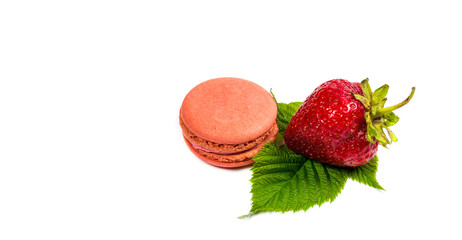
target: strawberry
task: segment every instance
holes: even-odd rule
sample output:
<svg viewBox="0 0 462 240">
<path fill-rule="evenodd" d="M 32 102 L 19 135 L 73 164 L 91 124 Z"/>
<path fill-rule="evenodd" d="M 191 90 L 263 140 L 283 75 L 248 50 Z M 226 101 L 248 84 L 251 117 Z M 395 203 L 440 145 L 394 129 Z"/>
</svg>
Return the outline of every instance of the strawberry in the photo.
<svg viewBox="0 0 462 240">
<path fill-rule="evenodd" d="M 292 118 L 284 134 L 284 141 L 288 148 L 297 153 L 327 164 L 352 167 L 363 165 L 373 158 L 377 151 L 379 144 L 385 147 L 392 142 L 397 142 L 396 135 L 388 128 L 397 123 L 399 119 L 392 111 L 408 103 L 414 95 L 415 87 L 408 98 L 399 104 L 389 107 L 384 107 L 389 86 L 387 84 L 372 92 L 367 78 L 360 83 L 351 82 L 341 79 L 335 79 L 326 82 L 319 86 L 304 102 Z M 388 133 L 387 137 L 384 130 Z"/>
</svg>

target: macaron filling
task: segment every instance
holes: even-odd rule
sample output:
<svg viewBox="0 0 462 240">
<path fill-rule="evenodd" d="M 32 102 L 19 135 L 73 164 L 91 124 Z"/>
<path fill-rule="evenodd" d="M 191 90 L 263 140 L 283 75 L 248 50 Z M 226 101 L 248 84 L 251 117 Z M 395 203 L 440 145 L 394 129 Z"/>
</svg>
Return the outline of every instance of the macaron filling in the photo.
<svg viewBox="0 0 462 240">
<path fill-rule="evenodd" d="M 194 150 L 196 155 L 202 158 L 206 158 L 210 164 L 225 167 L 227 166 L 222 164 L 235 164 L 241 162 L 246 162 L 253 163 L 252 159 L 262 148 L 264 143 L 274 140 L 278 130 L 276 122 L 271 128 L 268 135 L 265 134 L 266 138 L 259 142 L 257 145 L 250 149 L 243 151 L 236 152 L 232 153 L 224 153 L 212 151 L 210 150 L 194 144 L 194 142 L 189 139 L 187 135 L 183 133 L 186 142 L 192 150 Z M 242 166 L 249 165 L 247 164 L 243 164 Z"/>
<path fill-rule="evenodd" d="M 274 130 L 274 128 L 277 128 L 277 124 L 275 123 L 265 132 L 260 136 L 247 142 L 236 144 L 217 143 L 200 137 L 193 133 L 186 125 L 180 117 L 180 125 L 183 131 L 183 135 L 190 141 L 192 146 L 197 146 L 193 148 L 213 153 L 222 154 L 226 155 L 227 154 L 235 154 L 240 152 L 244 152 L 257 146 L 262 142 L 269 137 Z"/>
<path fill-rule="evenodd" d="M 219 154 L 224 155 L 228 155 L 241 153 L 247 151 L 247 150 L 242 151 L 238 152 L 230 153 L 223 153 L 210 150 L 202 147 L 196 144 L 188 138 L 184 132 L 183 131 L 183 136 L 188 140 L 194 149 L 199 150 L 206 151 L 204 152 Z"/>
<path fill-rule="evenodd" d="M 204 139 L 191 132 L 180 117 L 180 125 L 183 131 L 183 134 L 195 149 L 217 154 L 228 155 L 240 153 L 247 151 L 256 147 L 266 140 L 269 137 L 274 134 L 278 131 L 276 122 L 265 132 L 260 136 L 247 142 L 236 144 L 218 143 Z"/>
</svg>

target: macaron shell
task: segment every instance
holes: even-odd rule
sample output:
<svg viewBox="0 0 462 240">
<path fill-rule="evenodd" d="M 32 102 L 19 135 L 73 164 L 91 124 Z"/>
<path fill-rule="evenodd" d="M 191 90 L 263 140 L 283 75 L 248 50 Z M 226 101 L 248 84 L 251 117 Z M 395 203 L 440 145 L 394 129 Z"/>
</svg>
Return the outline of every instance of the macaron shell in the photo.
<svg viewBox="0 0 462 240">
<path fill-rule="evenodd" d="M 197 157 L 206 162 L 212 165 L 220 167 L 231 168 L 241 167 L 253 164 L 252 158 L 263 148 L 263 144 L 270 141 L 274 141 L 278 132 L 277 123 L 272 127 L 270 133 L 264 141 L 263 141 L 257 146 L 247 151 L 229 155 L 225 154 L 210 153 L 205 151 L 195 149 L 192 143 L 184 135 L 184 139 L 189 148 Z"/>
<path fill-rule="evenodd" d="M 189 130 L 199 137 L 216 143 L 233 144 L 237 144 L 250 141 L 265 133 L 273 124 L 277 114 L 277 107 L 275 102 L 271 95 L 264 89 L 255 83 L 243 79 L 235 78 L 216 78 L 204 82 L 198 85 L 189 92 L 186 96 L 181 107 L 180 116 Z"/>
<path fill-rule="evenodd" d="M 185 141 L 190 150 L 200 159 L 209 164 L 215 166 L 225 168 L 235 168 L 242 167 L 250 165 L 254 163 L 254 161 L 250 159 L 248 160 L 236 162 L 221 162 L 216 160 L 210 159 L 204 156 L 197 152 L 189 141 L 185 137 L 184 139 Z"/>
</svg>

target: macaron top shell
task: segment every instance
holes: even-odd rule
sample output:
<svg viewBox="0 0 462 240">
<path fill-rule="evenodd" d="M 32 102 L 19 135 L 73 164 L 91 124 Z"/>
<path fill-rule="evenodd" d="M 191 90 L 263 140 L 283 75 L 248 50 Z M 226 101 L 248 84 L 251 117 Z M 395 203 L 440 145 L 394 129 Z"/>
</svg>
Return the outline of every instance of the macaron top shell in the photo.
<svg viewBox="0 0 462 240">
<path fill-rule="evenodd" d="M 277 111 L 277 107 L 273 98 L 265 89 L 254 83 L 243 79 L 226 77 L 213 79 L 204 82 L 198 85 L 189 92 L 186 96 L 181 107 L 180 115 L 184 123 L 189 129 L 193 133 L 202 138 L 216 143 L 231 144 L 236 144 L 250 141 L 264 134 L 275 122 Z"/>
</svg>

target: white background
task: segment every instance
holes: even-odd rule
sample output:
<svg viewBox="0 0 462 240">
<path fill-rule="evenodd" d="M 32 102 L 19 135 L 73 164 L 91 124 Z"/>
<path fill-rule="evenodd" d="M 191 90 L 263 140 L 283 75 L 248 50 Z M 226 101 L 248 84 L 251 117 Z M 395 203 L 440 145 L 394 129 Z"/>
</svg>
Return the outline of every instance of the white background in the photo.
<svg viewBox="0 0 462 240">
<path fill-rule="evenodd" d="M 456 1 L 321 1 L 314 3 L 299 1 L 0 1 L 0 239 L 330 239 L 382 239 L 399 238 L 460 239 L 461 190 L 460 122 L 460 86 L 462 61 L 461 8 Z M 380 165 L 377 178 L 386 191 L 381 192 L 349 180 L 336 201 L 303 212 L 261 214 L 245 220 L 236 219 L 251 210 L 250 169 L 227 170 L 209 166 L 195 157 L 184 144 L 178 121 L 178 111 L 187 92 L 201 81 L 224 76 L 245 78 L 273 91 L 280 102 L 302 101 L 322 82 L 335 78 L 357 81 L 369 77 L 373 88 L 389 83 L 389 104 L 397 103 L 408 95 L 412 86 L 417 88 L 415 96 L 410 104 L 396 112 L 402 119 L 393 129 L 400 140 L 389 149 L 379 148 Z"/>
</svg>

